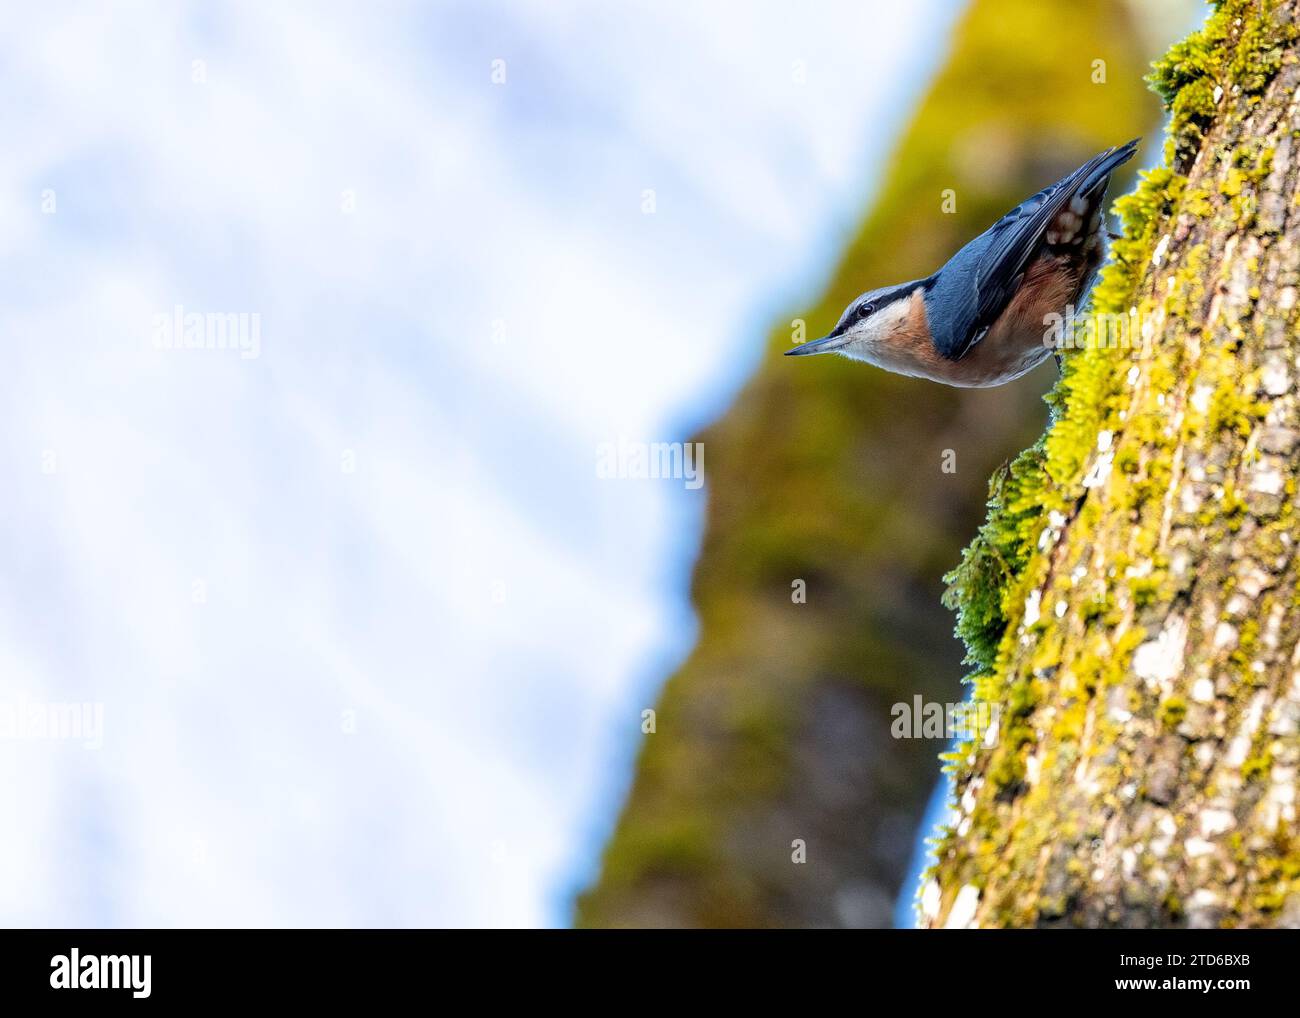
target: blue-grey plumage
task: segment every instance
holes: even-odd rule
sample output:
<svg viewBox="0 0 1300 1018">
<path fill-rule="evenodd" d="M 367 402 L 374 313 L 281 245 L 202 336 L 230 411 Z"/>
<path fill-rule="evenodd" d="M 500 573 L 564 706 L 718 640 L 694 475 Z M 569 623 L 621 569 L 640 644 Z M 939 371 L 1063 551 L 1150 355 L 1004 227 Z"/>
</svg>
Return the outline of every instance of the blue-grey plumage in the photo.
<svg viewBox="0 0 1300 1018">
<path fill-rule="evenodd" d="M 787 351 L 788 356 L 836 352 L 894 371 L 958 386 L 993 386 L 1018 378 L 1054 352 L 1047 340 L 1049 315 L 1063 315 L 1069 306 L 1078 307 L 1091 287 L 1104 253 L 1102 204 L 1111 172 L 1134 156 L 1136 141 L 1102 152 L 1056 183 L 1032 196 L 958 251 L 939 271 L 929 277 L 867 292 L 851 303 L 830 335 Z"/>
</svg>

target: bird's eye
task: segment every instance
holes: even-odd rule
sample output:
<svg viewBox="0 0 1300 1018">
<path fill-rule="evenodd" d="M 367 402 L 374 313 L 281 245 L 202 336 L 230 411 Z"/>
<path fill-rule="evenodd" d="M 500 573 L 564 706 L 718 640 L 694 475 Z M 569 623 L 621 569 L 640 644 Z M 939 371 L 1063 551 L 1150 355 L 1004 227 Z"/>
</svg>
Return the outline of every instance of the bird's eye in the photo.
<svg viewBox="0 0 1300 1018">
<path fill-rule="evenodd" d="M 870 302 L 865 302 L 860 306 L 859 313 L 859 317 L 865 318 L 874 312 L 874 305 Z"/>
</svg>

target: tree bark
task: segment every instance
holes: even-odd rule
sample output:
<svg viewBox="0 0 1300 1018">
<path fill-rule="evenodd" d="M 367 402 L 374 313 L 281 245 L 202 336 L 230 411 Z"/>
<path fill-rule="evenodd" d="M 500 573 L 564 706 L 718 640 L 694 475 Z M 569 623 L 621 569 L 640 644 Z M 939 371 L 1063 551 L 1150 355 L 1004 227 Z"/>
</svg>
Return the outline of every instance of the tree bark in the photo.
<svg viewBox="0 0 1300 1018">
<path fill-rule="evenodd" d="M 989 518 L 951 579 L 949 595 L 976 668 L 974 698 L 991 708 L 995 721 L 949 757 L 955 804 L 920 892 L 920 918 L 925 926 L 1300 926 L 1300 840 L 1295 829 L 1300 740 L 1300 570 L 1296 561 L 1300 431 L 1297 295 L 1300 284 L 1300 78 L 1296 23 L 1300 0 L 1224 0 L 1201 32 L 1175 47 L 1151 77 L 1172 112 L 1164 163 L 1119 205 L 1125 228 L 1076 340 L 1087 348 L 1068 354 L 1048 434 L 995 484 Z"/>
</svg>

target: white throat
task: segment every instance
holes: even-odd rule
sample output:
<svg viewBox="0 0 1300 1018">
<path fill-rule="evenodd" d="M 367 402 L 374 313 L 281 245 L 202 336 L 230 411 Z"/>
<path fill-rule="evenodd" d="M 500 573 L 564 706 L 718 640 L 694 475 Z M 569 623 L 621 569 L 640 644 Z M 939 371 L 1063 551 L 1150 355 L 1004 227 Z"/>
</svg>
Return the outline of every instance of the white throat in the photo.
<svg viewBox="0 0 1300 1018">
<path fill-rule="evenodd" d="M 850 328 L 845 334 L 852 338 L 838 352 L 853 359 L 863 361 L 895 371 L 900 370 L 895 364 L 889 339 L 901 330 L 907 319 L 912 298 L 910 294 L 892 302 Z"/>
</svg>

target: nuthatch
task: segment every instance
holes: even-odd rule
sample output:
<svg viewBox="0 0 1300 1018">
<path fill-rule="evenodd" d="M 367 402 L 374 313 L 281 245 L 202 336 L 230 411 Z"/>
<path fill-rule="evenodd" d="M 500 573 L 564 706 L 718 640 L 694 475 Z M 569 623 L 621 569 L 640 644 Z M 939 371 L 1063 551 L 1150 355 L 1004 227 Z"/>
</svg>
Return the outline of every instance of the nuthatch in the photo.
<svg viewBox="0 0 1300 1018">
<path fill-rule="evenodd" d="M 787 356 L 836 352 L 898 373 L 963 387 L 992 387 L 1022 376 L 1055 351 L 1044 339 L 1048 315 L 1063 313 L 1069 304 L 1077 306 L 1091 286 L 1103 256 L 1102 202 L 1111 172 L 1134 156 L 1138 140 L 1102 152 L 1056 183 L 1031 197 L 957 252 L 939 271 L 926 278 L 866 292 L 849 306 L 830 335 L 787 351 Z"/>
</svg>

